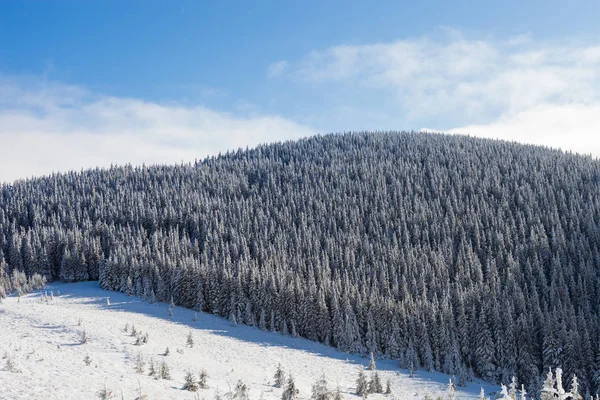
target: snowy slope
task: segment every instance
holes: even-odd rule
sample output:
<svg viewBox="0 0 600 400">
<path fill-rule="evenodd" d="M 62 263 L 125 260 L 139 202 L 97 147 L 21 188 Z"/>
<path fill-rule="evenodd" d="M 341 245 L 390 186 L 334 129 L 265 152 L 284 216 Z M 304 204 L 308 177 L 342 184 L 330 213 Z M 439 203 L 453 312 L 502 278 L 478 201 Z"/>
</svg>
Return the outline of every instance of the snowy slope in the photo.
<svg viewBox="0 0 600 400">
<path fill-rule="evenodd" d="M 150 304 L 138 298 L 103 290 L 94 282 L 70 284 L 52 284 L 47 286 L 47 294 L 54 293 L 54 300 L 41 302 L 43 291 L 20 298 L 8 297 L 0 306 L 0 370 L 10 358 L 20 372 L 0 371 L 0 399 L 92 399 L 105 384 L 118 398 L 135 399 L 140 389 L 151 399 L 195 399 L 196 394 L 181 390 L 187 369 L 197 374 L 203 367 L 209 374 L 208 389 L 197 391 L 198 398 L 213 399 L 217 390 L 224 396 L 241 378 L 248 386 L 251 399 L 280 399 L 282 390 L 271 386 L 278 362 L 295 376 L 301 398 L 310 398 L 312 384 L 324 373 L 332 390 L 339 385 L 345 398 L 359 398 L 352 394 L 359 368 L 368 364 L 368 359 L 345 353 L 304 339 L 288 337 L 245 326 L 234 327 L 229 321 L 213 315 L 199 313 L 195 322 L 193 310 L 176 307 L 171 318 L 167 304 Z M 422 399 L 427 393 L 433 397 L 444 392 L 448 379 L 446 375 L 419 371 L 411 378 L 405 370 L 399 370 L 395 361 L 379 360 L 377 365 L 382 381 L 391 380 L 393 399 Z M 133 362 L 140 351 L 146 361 L 152 357 L 157 364 L 166 361 L 171 371 L 172 380 L 156 380 L 146 374 L 136 374 Z M 135 338 L 124 332 L 125 323 L 149 334 L 148 344 L 134 346 Z M 480 388 L 480 382 L 459 389 L 458 398 L 477 398 Z M 85 329 L 89 336 L 88 344 L 80 344 L 80 333 Z M 190 331 L 194 340 L 194 348 L 185 346 Z M 496 386 L 484 385 L 485 391 L 497 391 Z M 93 362 L 85 366 L 84 359 L 88 353 Z M 167 346 L 171 349 L 168 356 L 162 356 Z M 383 395 L 371 395 L 372 399 L 387 398 Z"/>
</svg>

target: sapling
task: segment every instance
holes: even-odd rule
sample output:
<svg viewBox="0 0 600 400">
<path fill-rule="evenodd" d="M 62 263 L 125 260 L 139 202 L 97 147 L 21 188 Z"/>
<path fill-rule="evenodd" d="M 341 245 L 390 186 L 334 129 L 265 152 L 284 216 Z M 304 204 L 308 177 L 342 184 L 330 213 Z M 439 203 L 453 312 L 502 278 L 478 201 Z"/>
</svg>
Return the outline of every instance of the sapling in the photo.
<svg viewBox="0 0 600 400">
<path fill-rule="evenodd" d="M 135 370 L 137 373 L 142 374 L 144 373 L 145 363 L 142 355 L 141 352 L 138 352 L 135 361 Z"/>
<path fill-rule="evenodd" d="M 208 387 L 207 382 L 208 375 L 205 369 L 202 369 L 199 374 L 199 378 L 198 383 L 199 388 L 204 389 Z"/>
<path fill-rule="evenodd" d="M 86 330 L 84 328 L 84 330 L 80 332 L 80 344 L 84 344 L 88 343 L 89 339 L 89 337 Z"/>
<path fill-rule="evenodd" d="M 164 360 L 161 364 L 160 371 L 160 376 L 162 379 L 169 380 L 171 379 L 170 371 L 168 366 Z"/>
<path fill-rule="evenodd" d="M 198 390 L 199 386 L 198 385 L 194 380 L 194 376 L 189 370 L 186 374 L 185 378 L 185 382 L 183 388 L 185 390 L 194 392 Z"/>
</svg>

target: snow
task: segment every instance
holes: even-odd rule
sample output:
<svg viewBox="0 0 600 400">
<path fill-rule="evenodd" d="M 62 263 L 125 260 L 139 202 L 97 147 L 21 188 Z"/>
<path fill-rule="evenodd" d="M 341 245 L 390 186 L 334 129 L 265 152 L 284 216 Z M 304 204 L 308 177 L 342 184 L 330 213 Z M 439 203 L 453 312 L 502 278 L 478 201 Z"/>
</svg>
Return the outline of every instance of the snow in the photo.
<svg viewBox="0 0 600 400">
<path fill-rule="evenodd" d="M 312 385 L 324 374 L 332 391 L 339 385 L 344 398 L 357 399 L 353 392 L 359 369 L 368 365 L 369 359 L 341 352 L 329 347 L 303 339 L 290 337 L 240 325 L 235 327 L 227 320 L 210 314 L 198 313 L 196 322 L 193 310 L 175 307 L 171 318 L 168 304 L 143 302 L 140 298 L 101 289 L 96 281 L 70 284 L 58 283 L 49 284 L 44 290 L 20 298 L 8 297 L 0 305 L 0 399 L 92 399 L 104 385 L 115 393 L 115 398 L 134 399 L 139 395 L 139 389 L 151 399 L 213 399 L 217 390 L 222 396 L 234 388 L 240 378 L 248 385 L 251 399 L 280 399 L 283 389 L 273 388 L 273 376 L 280 362 L 287 375 L 291 370 L 302 398 L 310 398 Z M 422 399 L 427 393 L 434 398 L 445 391 L 449 376 L 417 370 L 411 378 L 406 370 L 400 370 L 396 361 L 377 359 L 377 366 L 383 386 L 390 379 L 394 399 Z M 193 393 L 182 390 L 186 372 L 191 371 L 197 376 L 201 369 L 208 371 L 208 388 Z M 147 375 L 149 358 L 158 365 L 166 360 L 173 380 L 157 380 Z M 481 385 L 489 393 L 498 389 L 494 386 L 477 382 L 458 389 L 457 398 L 478 398 Z M 140 346 L 133 345 L 136 339 L 123 331 L 126 324 L 135 325 L 137 331 L 150 334 L 148 343 Z M 140 351 L 146 362 L 146 374 L 135 373 L 135 360 Z M 18 372 L 3 370 L 8 359 L 12 360 Z M 80 334 L 84 329 L 90 338 L 86 344 L 80 344 Z M 192 349 L 185 344 L 191 331 L 194 343 Z M 45 292 L 54 294 L 54 300 L 42 301 Z M 88 353 L 93 362 L 85 366 L 84 359 Z M 371 399 L 388 398 L 383 395 L 369 395 Z M 163 356 L 166 347 L 170 347 L 170 355 Z"/>
</svg>

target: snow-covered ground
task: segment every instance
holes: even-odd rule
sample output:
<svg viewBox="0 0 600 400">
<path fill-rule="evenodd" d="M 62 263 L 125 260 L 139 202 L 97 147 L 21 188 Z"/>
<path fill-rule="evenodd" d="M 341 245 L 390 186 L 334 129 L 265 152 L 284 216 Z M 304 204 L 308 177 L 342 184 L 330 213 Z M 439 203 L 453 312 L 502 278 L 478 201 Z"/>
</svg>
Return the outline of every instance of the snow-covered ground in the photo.
<svg viewBox="0 0 600 400">
<path fill-rule="evenodd" d="M 170 317 L 167 304 L 153 304 L 119 293 L 102 290 L 95 281 L 71 284 L 51 283 L 45 291 L 54 294 L 54 300 L 41 301 L 44 291 L 17 298 L 9 297 L 0 304 L 0 399 L 93 399 L 104 384 L 119 399 L 136 399 L 140 390 L 150 399 L 213 399 L 217 391 L 223 396 L 235 387 L 237 381 L 241 379 L 248 385 L 251 399 L 280 399 L 282 390 L 273 387 L 273 376 L 279 363 L 294 375 L 302 399 L 310 398 L 312 384 L 324 373 L 331 389 L 340 387 L 344 398 L 359 398 L 353 395 L 358 370 L 368 364 L 368 359 L 345 353 L 307 340 L 280 335 L 241 325 L 235 327 L 228 321 L 213 315 L 198 313 L 196 322 L 192 310 L 176 307 Z M 383 383 L 390 379 L 393 399 L 422 399 L 427 393 L 433 398 L 444 393 L 449 377 L 443 374 L 418 371 L 411 378 L 406 370 L 400 370 L 396 361 L 379 360 L 376 365 Z M 194 393 L 181 390 L 186 370 L 197 375 L 201 369 L 208 371 L 208 388 Z M 172 376 L 172 380 L 156 380 L 148 375 L 148 362 L 152 357 L 157 365 L 166 360 Z M 123 331 L 126 324 L 149 335 L 148 343 L 140 346 L 133 345 L 136 339 Z M 478 398 L 481 383 L 474 383 L 458 390 L 458 398 Z M 145 374 L 135 372 L 135 360 L 139 352 L 146 361 Z M 13 362 L 16 373 L 4 370 L 8 359 Z M 89 336 L 88 343 L 81 344 L 80 334 L 84 329 Z M 194 347 L 185 346 L 190 331 L 194 341 Z M 498 390 L 493 386 L 483 384 L 486 392 Z M 87 354 L 92 359 L 89 366 L 83 361 Z M 162 355 L 167 347 L 171 348 L 168 356 Z M 370 395 L 374 399 L 387 397 L 383 395 Z"/>
</svg>

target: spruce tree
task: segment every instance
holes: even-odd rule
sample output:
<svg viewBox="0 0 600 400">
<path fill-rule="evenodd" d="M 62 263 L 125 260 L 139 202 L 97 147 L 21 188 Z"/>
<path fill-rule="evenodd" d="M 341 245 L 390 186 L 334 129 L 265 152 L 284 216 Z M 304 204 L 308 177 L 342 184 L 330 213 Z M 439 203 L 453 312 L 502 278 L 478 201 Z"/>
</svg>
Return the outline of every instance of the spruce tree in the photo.
<svg viewBox="0 0 600 400">
<path fill-rule="evenodd" d="M 327 383 L 326 379 L 323 374 L 316 383 L 312 387 L 312 391 L 311 400 L 331 400 L 332 394 L 327 387 Z"/>
<path fill-rule="evenodd" d="M 233 394 L 232 399 L 239 400 L 249 400 L 248 388 L 247 386 L 242 380 L 238 380 Z"/>
<path fill-rule="evenodd" d="M 278 388 L 282 388 L 285 383 L 285 374 L 282 368 L 280 362 L 277 367 L 277 369 L 274 376 L 274 386 Z"/>
<path fill-rule="evenodd" d="M 369 390 L 369 386 L 365 375 L 363 370 L 361 369 L 357 378 L 356 383 L 356 391 L 355 391 L 357 395 L 362 397 L 365 398 L 368 396 Z"/>
<path fill-rule="evenodd" d="M 286 386 L 282 394 L 282 400 L 298 400 L 299 398 L 299 391 L 296 386 L 295 383 L 293 376 L 290 374 L 288 378 Z"/>
<path fill-rule="evenodd" d="M 371 376 L 371 380 L 369 381 L 368 388 L 368 392 L 371 393 L 383 393 L 383 389 L 380 378 L 377 371 L 374 371 Z"/>
<path fill-rule="evenodd" d="M 199 387 L 195 380 L 194 375 L 189 371 L 187 371 L 185 377 L 185 382 L 183 388 L 183 390 L 191 391 L 193 392 L 197 391 Z"/>
</svg>

